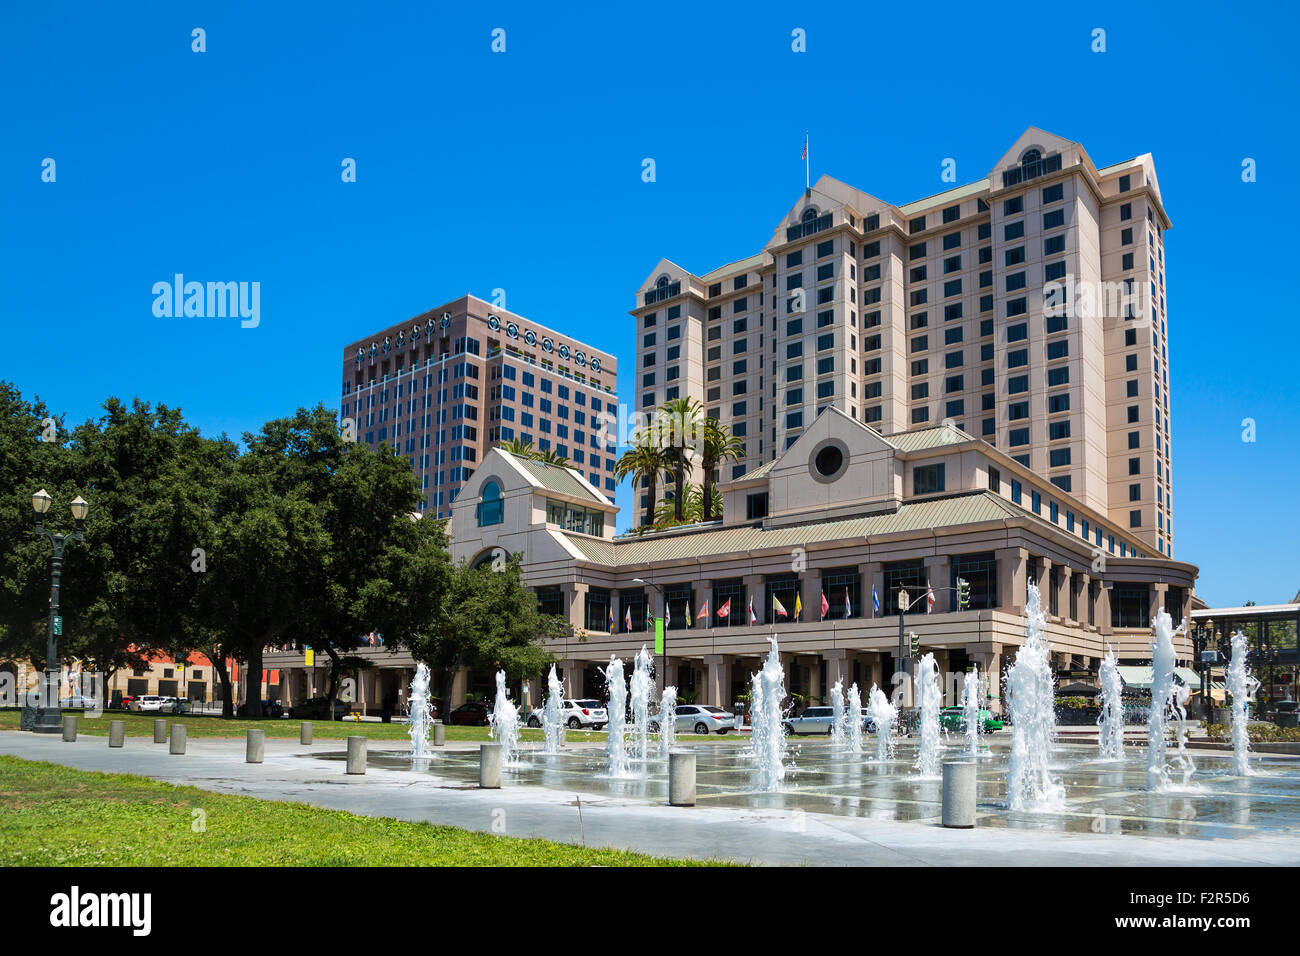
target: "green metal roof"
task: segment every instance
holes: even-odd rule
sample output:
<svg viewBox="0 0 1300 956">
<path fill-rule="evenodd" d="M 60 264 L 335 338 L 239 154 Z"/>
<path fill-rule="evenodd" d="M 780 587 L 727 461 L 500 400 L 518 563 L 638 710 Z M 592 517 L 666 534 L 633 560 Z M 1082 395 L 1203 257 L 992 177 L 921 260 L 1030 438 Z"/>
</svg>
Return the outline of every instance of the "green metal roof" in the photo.
<svg viewBox="0 0 1300 956">
<path fill-rule="evenodd" d="M 885 440 L 904 451 L 919 451 L 951 444 L 957 444 L 973 440 L 973 436 L 950 424 L 944 424 L 939 426 L 896 433 L 884 436 Z"/>
<path fill-rule="evenodd" d="M 702 281 L 706 281 L 752 270 L 761 267 L 765 262 L 767 257 L 764 252 L 741 260 L 726 264 L 700 277 Z"/>
<path fill-rule="evenodd" d="M 564 494 L 602 503 L 608 504 L 607 500 L 592 494 L 569 468 L 549 464 L 535 460 L 514 456 L 516 461 L 540 483 L 544 489 L 560 494 Z"/>
<path fill-rule="evenodd" d="M 675 534 L 669 533 L 624 537 L 612 541 L 565 535 L 566 540 L 590 562 L 608 566 L 642 565 L 679 560 L 701 559 L 746 552 L 784 551 L 817 543 L 995 521 L 1022 516 L 1026 513 L 988 491 L 976 494 L 949 497 L 904 504 L 896 512 L 771 528 L 747 526 Z"/>
</svg>

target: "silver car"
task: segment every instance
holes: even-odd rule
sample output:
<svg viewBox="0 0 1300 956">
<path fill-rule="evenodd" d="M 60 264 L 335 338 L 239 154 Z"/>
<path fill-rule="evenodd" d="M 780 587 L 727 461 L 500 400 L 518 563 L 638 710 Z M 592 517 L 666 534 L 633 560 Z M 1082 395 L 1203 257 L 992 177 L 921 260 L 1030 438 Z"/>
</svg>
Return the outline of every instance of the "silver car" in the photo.
<svg viewBox="0 0 1300 956">
<path fill-rule="evenodd" d="M 570 729 L 586 728 L 599 730 L 608 722 L 607 711 L 600 701 L 592 699 L 564 699 L 561 715 L 561 722 Z M 544 722 L 544 708 L 537 708 L 530 713 L 527 720 L 527 726 L 534 728 L 541 728 Z"/>
<path fill-rule="evenodd" d="M 723 734 L 735 728 L 735 718 L 733 714 L 715 706 L 687 704 L 677 705 L 673 731 L 680 733 L 690 733 L 705 734 L 714 733 Z M 658 715 L 650 717 L 649 730 L 656 733 L 660 730 Z"/>
<path fill-rule="evenodd" d="M 814 706 L 806 708 L 799 717 L 788 717 L 782 721 L 785 733 L 795 735 L 811 735 L 815 734 L 830 735 L 833 723 L 833 707 Z"/>
</svg>

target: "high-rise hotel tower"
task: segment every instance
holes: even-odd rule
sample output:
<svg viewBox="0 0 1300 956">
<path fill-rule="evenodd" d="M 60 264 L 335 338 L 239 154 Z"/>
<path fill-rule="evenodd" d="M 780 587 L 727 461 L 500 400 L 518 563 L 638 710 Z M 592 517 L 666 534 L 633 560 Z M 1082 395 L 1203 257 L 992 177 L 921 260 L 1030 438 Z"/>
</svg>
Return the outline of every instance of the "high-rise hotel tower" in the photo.
<svg viewBox="0 0 1300 956">
<path fill-rule="evenodd" d="M 1171 460 L 1164 234 L 1169 227 L 1150 154 L 1098 169 L 1080 144 L 1030 127 L 981 180 L 909 204 L 896 206 L 824 175 L 798 198 L 762 251 L 698 277 L 664 258 L 636 294 L 636 401 L 646 411 L 673 397 L 692 397 L 746 442 L 745 459 L 725 465 L 717 480 L 730 481 L 771 461 L 798 438 L 823 408 L 832 405 L 886 435 L 948 421 L 983 439 L 1162 555 L 1172 556 Z"/>
</svg>

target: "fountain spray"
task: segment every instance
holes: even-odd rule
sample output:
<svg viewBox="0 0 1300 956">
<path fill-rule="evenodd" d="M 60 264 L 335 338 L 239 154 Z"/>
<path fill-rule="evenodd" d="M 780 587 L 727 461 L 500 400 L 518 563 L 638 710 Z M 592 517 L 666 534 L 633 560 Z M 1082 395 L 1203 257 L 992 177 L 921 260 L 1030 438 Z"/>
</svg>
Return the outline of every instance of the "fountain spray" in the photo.
<svg viewBox="0 0 1300 956">
<path fill-rule="evenodd" d="M 844 695 L 841 680 L 837 680 L 831 689 L 830 694 L 832 705 L 832 715 L 831 738 L 832 744 L 835 749 L 841 749 L 845 746 L 846 738 Z"/>
<path fill-rule="evenodd" d="M 625 737 L 627 694 L 627 684 L 625 679 L 623 662 L 612 654 L 610 662 L 604 673 L 609 693 L 607 735 L 607 773 L 614 777 L 623 777 L 629 775 L 629 765 Z"/>
<path fill-rule="evenodd" d="M 675 729 L 677 698 L 677 688 L 673 686 L 666 686 L 662 694 L 659 715 L 661 756 L 666 760 L 675 743 Z"/>
<path fill-rule="evenodd" d="M 1189 692 L 1187 687 L 1176 682 L 1174 676 L 1176 653 L 1173 641 L 1174 629 L 1172 618 L 1162 606 L 1156 615 L 1153 647 L 1153 664 L 1151 708 L 1148 719 L 1148 787 L 1153 790 L 1165 789 L 1171 785 L 1174 774 L 1181 774 L 1183 786 L 1188 784 L 1196 768 L 1186 750 L 1187 734 L 1185 705 Z M 1173 757 L 1169 756 L 1166 732 L 1172 722 L 1175 735 L 1176 751 Z"/>
<path fill-rule="evenodd" d="M 786 742 L 782 728 L 781 704 L 785 697 L 784 678 L 776 638 L 771 636 L 769 653 L 759 673 L 753 675 L 751 680 L 753 715 L 752 750 L 755 761 L 758 789 L 770 791 L 777 789 L 783 780 L 785 773 L 784 760 L 786 753 Z"/>
<path fill-rule="evenodd" d="M 502 744 L 502 765 L 508 765 L 515 761 L 518 751 L 520 722 L 517 708 L 509 699 L 506 688 L 506 674 L 504 670 L 496 672 L 497 692 L 491 722 L 491 737 Z"/>
<path fill-rule="evenodd" d="M 644 761 L 649 757 L 649 702 L 652 684 L 651 676 L 652 659 L 644 644 L 635 659 L 630 691 L 631 695 L 633 751 L 636 759 Z"/>
<path fill-rule="evenodd" d="M 428 733 L 432 717 L 432 707 L 429 695 L 429 682 L 430 678 L 428 666 L 422 662 L 417 665 L 415 676 L 410 686 L 408 718 L 408 733 L 411 740 L 413 757 L 426 757 L 429 753 Z"/>
<path fill-rule="evenodd" d="M 1050 646 L 1044 640 L 1046 621 L 1042 608 L 1040 592 L 1034 583 L 1028 585 L 1026 640 L 1018 650 L 1013 665 L 1007 670 L 1007 682 L 1013 726 L 1012 741 L 1007 785 L 1010 810 L 1027 810 L 1058 806 L 1064 800 L 1064 786 L 1052 777 L 1049 768 L 1052 739 L 1055 730 L 1054 685 L 1050 661 Z"/>
<path fill-rule="evenodd" d="M 968 753 L 974 758 L 979 752 L 979 736 L 981 720 L 981 679 L 977 667 L 964 673 L 963 696 L 963 712 Z"/>
<path fill-rule="evenodd" d="M 847 712 L 845 718 L 846 723 L 847 747 L 850 753 L 858 754 L 862 753 L 862 735 L 863 713 L 861 695 L 858 686 L 855 682 L 849 689 Z"/>
<path fill-rule="evenodd" d="M 1231 637 L 1231 656 L 1227 672 L 1228 689 L 1231 694 L 1231 730 L 1234 753 L 1234 768 L 1237 775 L 1246 776 L 1252 773 L 1249 763 L 1250 744 L 1248 727 L 1249 717 L 1249 701 L 1261 683 L 1247 669 L 1248 644 L 1245 635 L 1238 631 Z"/>
<path fill-rule="evenodd" d="M 920 659 L 918 666 L 916 694 L 920 721 L 920 743 L 915 767 L 923 777 L 940 777 L 940 760 L 942 747 L 939 738 L 939 714 L 941 694 L 939 679 L 939 669 L 933 653 L 928 653 Z"/>
<path fill-rule="evenodd" d="M 894 743 L 892 732 L 898 710 L 874 682 L 869 693 L 869 709 L 875 729 L 877 741 L 877 760 L 883 763 L 893 757 Z"/>
<path fill-rule="evenodd" d="M 1112 760 L 1123 759 L 1123 718 L 1122 683 L 1114 650 L 1108 646 L 1106 654 L 1099 667 L 1099 675 L 1101 686 L 1101 712 L 1098 719 L 1099 732 L 1098 743 L 1098 755 L 1101 759 Z"/>
<path fill-rule="evenodd" d="M 558 678 L 555 665 L 552 665 L 548 676 L 548 693 L 543 713 L 543 723 L 546 754 L 554 755 L 559 753 L 564 741 L 563 706 L 563 687 Z"/>
</svg>

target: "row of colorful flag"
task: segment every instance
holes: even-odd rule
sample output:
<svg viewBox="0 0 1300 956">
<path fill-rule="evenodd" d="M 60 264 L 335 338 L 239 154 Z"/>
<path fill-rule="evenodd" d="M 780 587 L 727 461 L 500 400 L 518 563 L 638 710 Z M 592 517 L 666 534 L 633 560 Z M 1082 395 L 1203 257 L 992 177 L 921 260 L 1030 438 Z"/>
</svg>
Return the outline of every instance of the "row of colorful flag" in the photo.
<svg viewBox="0 0 1300 956">
<path fill-rule="evenodd" d="M 774 592 L 772 596 L 773 608 L 773 620 L 784 618 L 789 619 L 789 613 Z M 728 598 L 716 611 L 716 616 L 721 619 L 730 619 L 732 598 Z M 927 580 L 926 603 L 926 613 L 930 613 L 935 603 L 935 597 L 933 589 Z M 844 597 L 845 618 L 851 618 L 854 613 L 849 591 L 846 587 Z M 821 594 L 821 621 L 825 620 L 831 609 L 824 590 Z M 878 592 L 872 587 L 873 616 L 879 616 L 881 609 Z M 709 602 L 707 598 L 694 620 L 709 620 Z M 794 620 L 800 620 L 802 613 L 801 596 L 796 592 L 794 606 Z M 757 625 L 752 594 L 749 599 L 748 612 L 750 625 Z M 630 632 L 633 627 L 630 605 L 624 615 L 625 630 Z M 671 624 L 671 607 L 665 602 L 665 629 Z M 614 633 L 614 621 L 612 606 L 608 612 L 608 628 L 610 633 Z M 691 614 L 689 600 L 685 606 L 686 627 L 691 627 Z M 653 629 L 653 618 L 646 617 L 646 630 Z"/>
</svg>

